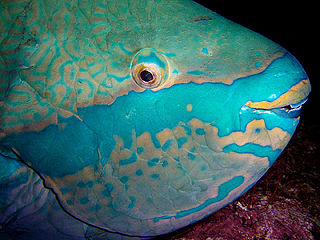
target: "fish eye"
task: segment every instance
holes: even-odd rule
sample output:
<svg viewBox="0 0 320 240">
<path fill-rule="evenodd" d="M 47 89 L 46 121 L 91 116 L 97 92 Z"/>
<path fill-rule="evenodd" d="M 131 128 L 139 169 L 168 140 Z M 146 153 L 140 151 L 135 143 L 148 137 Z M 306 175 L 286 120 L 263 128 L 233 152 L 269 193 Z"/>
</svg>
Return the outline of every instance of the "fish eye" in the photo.
<svg viewBox="0 0 320 240">
<path fill-rule="evenodd" d="M 151 89 L 159 87 L 164 85 L 168 76 L 168 63 L 164 55 L 159 52 L 155 49 L 149 48 L 143 48 L 135 54 L 131 62 L 131 74 L 132 78 L 137 85 L 143 88 L 147 89 Z"/>
<path fill-rule="evenodd" d="M 147 70 L 142 70 L 144 71 L 141 71 L 139 76 L 140 76 L 141 81 L 148 82 L 152 82 L 150 81 L 154 80 L 154 77 L 152 73 Z"/>
<path fill-rule="evenodd" d="M 150 89 L 158 87 L 160 85 L 162 77 L 162 74 L 160 69 L 156 64 L 152 63 L 140 63 L 134 67 L 132 74 L 133 78 L 137 84 L 141 87 Z"/>
</svg>

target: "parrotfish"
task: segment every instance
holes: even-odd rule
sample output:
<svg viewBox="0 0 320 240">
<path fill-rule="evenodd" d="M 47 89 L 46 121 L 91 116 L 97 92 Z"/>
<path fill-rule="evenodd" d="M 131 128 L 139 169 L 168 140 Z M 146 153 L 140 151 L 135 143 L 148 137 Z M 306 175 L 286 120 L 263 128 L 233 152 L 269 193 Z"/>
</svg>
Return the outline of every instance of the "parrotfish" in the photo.
<svg viewBox="0 0 320 240">
<path fill-rule="evenodd" d="M 171 232 L 204 218 L 235 200 L 253 186 L 272 165 L 290 140 L 300 119 L 300 111 L 311 90 L 308 76 L 296 58 L 276 43 L 190 0 L 106 0 L 78 1 L 66 0 L 56 1 L 42 0 L 22 1 L 0 1 L 0 188 L 0 237 L 11 239 L 73 239 L 125 239 L 150 238 Z"/>
</svg>

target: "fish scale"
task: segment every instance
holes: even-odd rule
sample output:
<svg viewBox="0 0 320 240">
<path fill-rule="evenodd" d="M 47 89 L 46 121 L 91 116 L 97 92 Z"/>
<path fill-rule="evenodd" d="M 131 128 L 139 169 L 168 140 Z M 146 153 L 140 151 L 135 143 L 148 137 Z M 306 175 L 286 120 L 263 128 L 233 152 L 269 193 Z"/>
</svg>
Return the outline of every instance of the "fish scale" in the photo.
<svg viewBox="0 0 320 240">
<path fill-rule="evenodd" d="M 33 0 L 27 3 L 22 1 L 0 2 L 1 32 L 0 54 L 1 58 L 0 95 L 0 212 L 1 234 L 8 238 L 19 233 L 22 239 L 129 239 L 150 238 L 171 232 L 201 219 L 220 209 L 240 196 L 256 183 L 271 166 L 288 143 L 298 125 L 301 106 L 306 100 L 311 89 L 308 77 L 296 58 L 276 43 L 221 16 L 192 1 L 180 0 L 170 1 L 162 0 L 72 1 L 62 0 L 57 2 Z"/>
</svg>

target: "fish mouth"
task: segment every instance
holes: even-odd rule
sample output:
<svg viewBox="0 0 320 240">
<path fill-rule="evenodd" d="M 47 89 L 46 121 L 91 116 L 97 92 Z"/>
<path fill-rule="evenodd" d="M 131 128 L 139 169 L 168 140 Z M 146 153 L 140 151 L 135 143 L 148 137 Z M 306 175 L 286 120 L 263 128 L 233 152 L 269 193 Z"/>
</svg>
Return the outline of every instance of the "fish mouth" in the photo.
<svg viewBox="0 0 320 240">
<path fill-rule="evenodd" d="M 309 93 L 310 93 L 311 89 L 310 81 L 307 79 L 305 79 L 293 86 L 286 92 L 279 97 L 272 101 L 263 101 L 257 102 L 249 101 L 244 105 L 242 106 L 241 110 L 244 111 L 249 109 L 255 113 L 259 114 L 260 113 L 273 113 L 280 116 L 288 118 L 299 118 L 303 104 L 307 102 Z"/>
<path fill-rule="evenodd" d="M 273 113 L 280 116 L 288 118 L 298 118 L 300 115 L 303 104 L 307 102 L 308 99 L 307 98 L 296 104 L 289 104 L 282 107 L 272 108 L 268 109 L 264 108 L 253 108 L 246 105 L 245 105 L 240 109 L 243 111 L 247 110 L 247 108 L 250 108 L 253 112 L 258 114 L 261 113 Z"/>
</svg>

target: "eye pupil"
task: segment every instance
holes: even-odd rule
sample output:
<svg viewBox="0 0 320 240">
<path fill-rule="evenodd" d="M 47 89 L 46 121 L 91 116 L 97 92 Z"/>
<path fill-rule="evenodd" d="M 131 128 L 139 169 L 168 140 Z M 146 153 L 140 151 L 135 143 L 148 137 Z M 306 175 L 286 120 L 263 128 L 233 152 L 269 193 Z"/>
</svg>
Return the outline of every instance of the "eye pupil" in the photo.
<svg viewBox="0 0 320 240">
<path fill-rule="evenodd" d="M 154 78 L 152 74 L 148 71 L 147 70 L 143 70 L 140 74 L 141 81 L 142 80 L 145 82 L 149 82 L 153 80 Z"/>
</svg>

